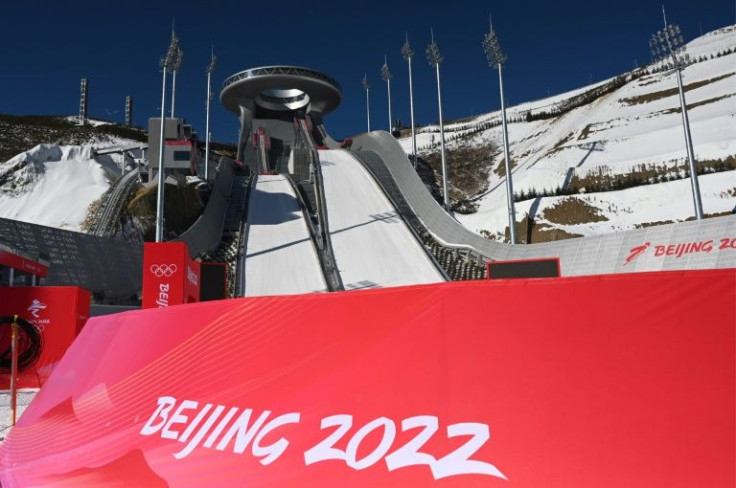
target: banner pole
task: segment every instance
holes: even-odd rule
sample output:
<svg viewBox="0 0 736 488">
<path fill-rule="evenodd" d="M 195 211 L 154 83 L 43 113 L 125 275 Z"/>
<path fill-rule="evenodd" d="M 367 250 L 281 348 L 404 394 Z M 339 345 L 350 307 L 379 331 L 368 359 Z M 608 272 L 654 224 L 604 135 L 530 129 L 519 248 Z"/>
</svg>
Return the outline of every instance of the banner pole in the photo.
<svg viewBox="0 0 736 488">
<path fill-rule="evenodd" d="M 17 377 L 18 359 L 17 347 L 18 339 L 18 316 L 14 314 L 13 322 L 11 326 L 11 366 L 10 389 L 11 398 L 10 419 L 10 425 L 14 427 L 16 420 L 17 392 L 16 375 Z"/>
</svg>

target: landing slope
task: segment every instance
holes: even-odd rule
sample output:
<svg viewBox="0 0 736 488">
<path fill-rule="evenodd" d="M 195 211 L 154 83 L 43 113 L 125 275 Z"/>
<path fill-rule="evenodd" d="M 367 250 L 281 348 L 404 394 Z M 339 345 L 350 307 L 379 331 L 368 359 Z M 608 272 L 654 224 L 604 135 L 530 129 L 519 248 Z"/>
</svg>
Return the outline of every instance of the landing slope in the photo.
<svg viewBox="0 0 736 488">
<path fill-rule="evenodd" d="M 264 175 L 259 177 L 250 198 L 248 218 L 249 227 L 244 269 L 244 296 L 283 295 L 326 291 L 327 289 L 315 250 L 306 224 L 297 199 L 291 186 L 283 175 L 272 176 Z"/>
<path fill-rule="evenodd" d="M 394 286 L 444 281 L 442 276 L 375 182 L 358 161 L 349 152 L 342 150 L 320 151 L 331 238 L 337 265 L 346 289 Z"/>
</svg>

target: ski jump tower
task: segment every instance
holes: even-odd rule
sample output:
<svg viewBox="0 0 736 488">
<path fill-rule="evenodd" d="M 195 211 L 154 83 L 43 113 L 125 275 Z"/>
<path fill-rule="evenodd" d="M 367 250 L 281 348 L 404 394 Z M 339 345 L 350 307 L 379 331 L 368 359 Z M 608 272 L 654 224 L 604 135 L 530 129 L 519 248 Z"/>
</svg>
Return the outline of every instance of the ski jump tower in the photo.
<svg viewBox="0 0 736 488">
<path fill-rule="evenodd" d="M 342 97 L 340 84 L 330 76 L 311 69 L 291 66 L 267 66 L 248 69 L 235 74 L 225 80 L 220 96 L 220 101 L 227 110 L 235 114 L 240 119 L 240 130 L 238 148 L 238 159 L 242 160 L 244 148 L 254 127 L 254 120 L 263 119 L 277 119 L 286 120 L 299 113 L 308 114 L 315 125 L 321 124 L 324 115 L 331 112 L 340 104 Z"/>
</svg>

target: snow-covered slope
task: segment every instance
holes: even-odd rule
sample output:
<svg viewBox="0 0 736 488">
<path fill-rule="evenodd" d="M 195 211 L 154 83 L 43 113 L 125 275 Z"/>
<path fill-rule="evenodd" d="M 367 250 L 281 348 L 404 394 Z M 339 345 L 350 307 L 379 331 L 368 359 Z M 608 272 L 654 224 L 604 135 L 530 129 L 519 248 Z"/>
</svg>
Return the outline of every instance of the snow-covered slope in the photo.
<svg viewBox="0 0 736 488">
<path fill-rule="evenodd" d="M 519 201 L 516 206 L 518 222 L 529 214 L 537 225 L 571 234 L 590 235 L 629 229 L 653 223 L 684 220 L 694 215 L 689 179 L 685 179 L 686 152 L 676 78 L 673 72 L 657 72 L 652 66 L 561 95 L 512 107 L 507 110 L 514 190 Z M 695 62 L 682 71 L 696 160 L 707 171 L 720 171 L 699 177 L 705 215 L 732 212 L 736 206 L 736 55 L 736 25 L 707 34 L 689 43 L 686 49 Z M 504 172 L 492 171 L 486 192 L 476 196 L 477 213 L 456 217 L 470 229 L 477 232 L 484 230 L 500 238 L 508 225 Z M 445 126 L 448 149 L 463 146 L 483 147 L 493 141 L 497 150 L 492 163 L 495 170 L 503 165 L 502 139 L 499 111 Z M 438 127 L 421 128 L 417 143 L 421 156 L 438 151 L 439 139 Z M 554 208 L 563 209 L 574 200 L 573 208 L 586 209 L 581 216 L 561 218 Z M 411 152 L 411 139 L 399 140 L 406 152 Z"/>
<path fill-rule="evenodd" d="M 29 222 L 76 231 L 80 231 L 91 204 L 95 202 L 109 189 L 111 182 L 120 177 L 126 165 L 121 154 L 93 156 L 95 150 L 116 147 L 127 147 L 138 144 L 146 138 L 143 130 L 91 119 L 85 125 L 78 125 L 75 117 L 31 116 L 0 115 L 0 155 L 15 155 L 6 161 L 0 160 L 0 217 Z M 133 161 L 128 157 L 126 161 L 129 168 Z"/>
<path fill-rule="evenodd" d="M 286 178 L 281 175 L 260 175 L 250 199 L 248 221 L 249 226 L 243 275 L 244 296 L 284 295 L 327 291 L 317 254 L 294 191 Z"/>
<path fill-rule="evenodd" d="M 443 278 L 391 204 L 364 167 L 349 152 L 342 150 L 320 150 L 320 160 L 324 177 L 324 189 L 332 244 L 336 261 L 345 289 L 355 289 L 441 282 Z"/>
<path fill-rule="evenodd" d="M 121 175 L 120 156 L 104 156 L 92 157 L 93 145 L 69 146 L 61 146 L 53 144 L 41 144 L 0 164 L 0 217 L 23 221 L 75 231 L 79 231 L 91 204 L 99 199 L 110 186 L 110 182 Z M 93 146 L 99 149 L 99 145 Z"/>
</svg>

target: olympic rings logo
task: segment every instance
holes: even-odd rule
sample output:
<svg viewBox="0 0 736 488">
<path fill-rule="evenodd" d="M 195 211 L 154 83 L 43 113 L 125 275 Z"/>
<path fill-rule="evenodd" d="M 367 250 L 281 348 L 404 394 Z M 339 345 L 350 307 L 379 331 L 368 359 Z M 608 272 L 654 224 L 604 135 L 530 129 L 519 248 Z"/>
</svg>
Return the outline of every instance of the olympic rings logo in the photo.
<svg viewBox="0 0 736 488">
<path fill-rule="evenodd" d="M 173 275 L 178 269 L 175 264 L 169 264 L 157 265 L 155 264 L 150 266 L 150 272 L 154 274 L 154 276 L 159 277 L 169 277 Z"/>
</svg>

